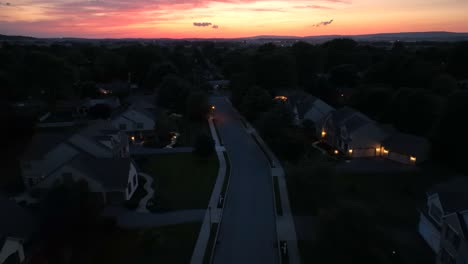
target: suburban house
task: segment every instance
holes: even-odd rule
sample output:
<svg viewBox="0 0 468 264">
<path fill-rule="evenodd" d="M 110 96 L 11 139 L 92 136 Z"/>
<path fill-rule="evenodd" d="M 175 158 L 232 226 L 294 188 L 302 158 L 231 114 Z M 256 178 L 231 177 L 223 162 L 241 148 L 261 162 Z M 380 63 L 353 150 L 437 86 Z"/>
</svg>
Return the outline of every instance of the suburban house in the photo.
<svg viewBox="0 0 468 264">
<path fill-rule="evenodd" d="M 423 238 L 437 255 L 436 263 L 441 264 L 450 263 L 463 264 L 468 262 L 468 177 L 459 177 L 445 183 L 437 185 L 427 192 L 427 201 L 424 207 L 420 211 L 420 218 L 418 226 L 418 231 Z"/>
<path fill-rule="evenodd" d="M 321 100 L 304 92 L 296 91 L 294 92 L 283 92 L 281 96 L 276 96 L 275 99 L 282 101 L 286 101 L 291 108 L 294 115 L 294 121 L 296 125 L 303 125 L 304 121 L 309 121 L 314 127 L 316 131 L 316 136 L 320 136 L 322 126 L 326 116 L 335 109 Z"/>
<path fill-rule="evenodd" d="M 127 133 L 131 137 L 132 141 L 143 138 L 146 135 L 154 133 L 155 125 L 155 116 L 153 113 L 141 108 L 134 106 L 130 106 L 129 108 L 119 113 L 112 114 L 111 121 L 114 127 L 118 129 Z"/>
<path fill-rule="evenodd" d="M 428 141 L 424 138 L 412 135 L 396 132 L 383 141 L 380 153 L 381 153 L 381 156 L 394 161 L 407 164 L 417 164 L 423 162 L 428 159 L 428 154 L 430 149 L 430 145 Z"/>
<path fill-rule="evenodd" d="M 130 199 L 138 186 L 138 174 L 135 166 L 130 158 L 96 158 L 87 154 L 82 153 L 60 168 L 50 180 L 52 184 L 60 183 L 67 177 L 71 177 L 74 181 L 83 180 L 87 181 L 90 192 L 100 195 L 104 203 L 116 204 Z"/>
<path fill-rule="evenodd" d="M 388 136 L 385 130 L 380 127 L 377 123 L 358 111 L 348 107 L 344 107 L 335 111 L 331 111 L 326 117 L 321 130 L 321 135 L 322 140 L 339 151 L 353 157 L 374 157 L 380 155 L 381 147 L 381 142 Z"/>
<path fill-rule="evenodd" d="M 155 100 L 155 96 L 151 95 L 131 95 L 126 98 L 125 101 L 128 105 L 134 106 L 140 109 L 143 109 L 153 114 L 156 110 Z"/>
<path fill-rule="evenodd" d="M 64 166 L 71 166 L 76 159 L 80 159 L 85 155 L 102 161 L 102 166 L 108 165 L 112 167 L 105 159 L 115 159 L 117 164 L 119 162 L 125 163 L 129 156 L 129 148 L 127 136 L 113 127 L 110 121 L 98 121 L 92 123 L 87 127 L 76 132 L 77 133 L 65 134 L 39 133 L 34 136 L 28 149 L 26 150 L 21 159 L 21 168 L 23 180 L 27 189 L 45 189 L 49 188 L 55 183 L 58 178 L 62 177 Z"/>
<path fill-rule="evenodd" d="M 121 104 L 119 98 L 114 96 L 110 96 L 108 97 L 92 99 L 86 99 L 86 101 L 84 102 L 82 107 L 85 109 L 88 109 L 93 107 L 97 105 L 107 105 L 110 109 L 114 110 L 121 106 Z"/>
<path fill-rule="evenodd" d="M 36 226 L 33 216 L 27 211 L 11 200 L 2 197 L 0 200 L 0 209 L 2 213 L 2 217 L 0 217 L 0 264 L 15 263 L 22 263 L 25 259 L 25 245 L 34 233 Z"/>
</svg>

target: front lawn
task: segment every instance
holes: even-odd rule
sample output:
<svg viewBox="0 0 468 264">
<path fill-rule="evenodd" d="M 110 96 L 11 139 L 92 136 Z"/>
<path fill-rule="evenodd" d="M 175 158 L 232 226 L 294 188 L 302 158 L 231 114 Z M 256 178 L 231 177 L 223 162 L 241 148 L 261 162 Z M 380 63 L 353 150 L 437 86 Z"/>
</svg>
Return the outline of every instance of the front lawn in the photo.
<svg viewBox="0 0 468 264">
<path fill-rule="evenodd" d="M 190 153 L 172 153 L 170 154 L 161 154 L 138 157 L 136 161 L 142 171 L 151 175 L 154 179 L 153 185 L 156 195 L 156 203 L 158 208 L 164 210 L 201 209 L 207 207 L 218 172 L 218 161 L 215 154 L 207 158 L 202 158 Z"/>
<path fill-rule="evenodd" d="M 117 264 L 140 263 L 189 263 L 200 229 L 201 223 L 190 223 L 145 229 L 133 230 L 123 230 L 118 228 L 93 234 L 93 237 L 79 250 L 79 254 L 74 255 L 72 263 L 88 263 L 92 264 L 111 263 Z"/>
</svg>

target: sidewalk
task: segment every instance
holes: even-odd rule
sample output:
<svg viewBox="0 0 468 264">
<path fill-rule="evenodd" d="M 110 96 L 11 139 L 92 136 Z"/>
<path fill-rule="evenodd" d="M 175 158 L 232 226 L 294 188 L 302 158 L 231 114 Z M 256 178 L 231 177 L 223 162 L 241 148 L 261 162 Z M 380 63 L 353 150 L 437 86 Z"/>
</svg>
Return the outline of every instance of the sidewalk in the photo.
<svg viewBox="0 0 468 264">
<path fill-rule="evenodd" d="M 204 257 L 206 252 L 212 253 L 212 248 L 207 248 L 210 235 L 211 223 L 220 223 L 222 219 L 223 208 L 218 209 L 219 196 L 220 196 L 225 178 L 226 172 L 226 162 L 223 155 L 224 147 L 220 145 L 219 137 L 218 136 L 212 119 L 211 118 L 208 120 L 212 137 L 215 143 L 216 153 L 219 163 L 219 168 L 217 177 L 215 185 L 212 192 L 208 206 L 211 210 L 206 210 L 203 222 L 201 228 L 193 253 L 190 263 L 195 264 L 199 264 L 203 263 Z M 216 233 L 217 236 L 217 230 Z"/>
<path fill-rule="evenodd" d="M 143 187 L 147 193 L 140 201 L 138 206 L 136 210 L 138 212 L 146 213 L 150 213 L 148 209 L 147 208 L 147 204 L 150 199 L 154 196 L 154 191 L 152 187 L 153 179 L 152 177 L 145 173 L 140 172 L 139 175 L 145 178 L 146 181 Z"/>
<path fill-rule="evenodd" d="M 293 217 L 291 211 L 285 176 L 284 170 L 280 162 L 268 146 L 258 134 L 256 130 L 245 120 L 243 121 L 247 126 L 246 130 L 257 139 L 258 142 L 266 153 L 270 158 L 272 162 L 272 177 L 278 177 L 278 187 L 280 192 L 281 206 L 283 212 L 283 216 L 276 215 L 277 231 L 278 241 L 286 241 L 288 245 L 289 259 L 289 263 L 294 264 L 301 264 L 299 249 L 297 243 L 297 236 Z"/>
</svg>

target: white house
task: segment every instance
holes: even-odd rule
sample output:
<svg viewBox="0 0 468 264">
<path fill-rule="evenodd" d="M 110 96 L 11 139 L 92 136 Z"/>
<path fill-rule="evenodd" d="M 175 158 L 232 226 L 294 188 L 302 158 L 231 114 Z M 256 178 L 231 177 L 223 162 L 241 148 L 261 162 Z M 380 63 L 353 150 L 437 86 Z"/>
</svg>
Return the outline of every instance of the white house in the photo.
<svg viewBox="0 0 468 264">
<path fill-rule="evenodd" d="M 425 206 L 420 211 L 420 219 L 418 225 L 418 232 L 436 254 L 436 263 L 442 264 L 446 263 L 465 264 L 468 260 L 468 178 L 466 176 L 457 178 L 445 183 L 437 185 L 431 190 L 427 192 L 427 198 Z"/>
<path fill-rule="evenodd" d="M 111 120 L 114 127 L 129 134 L 135 135 L 136 134 L 149 134 L 153 133 L 156 125 L 155 120 L 155 116 L 150 112 L 144 109 L 139 108 L 134 106 L 131 106 L 126 110 L 120 113 L 117 113 L 112 116 Z"/>
</svg>

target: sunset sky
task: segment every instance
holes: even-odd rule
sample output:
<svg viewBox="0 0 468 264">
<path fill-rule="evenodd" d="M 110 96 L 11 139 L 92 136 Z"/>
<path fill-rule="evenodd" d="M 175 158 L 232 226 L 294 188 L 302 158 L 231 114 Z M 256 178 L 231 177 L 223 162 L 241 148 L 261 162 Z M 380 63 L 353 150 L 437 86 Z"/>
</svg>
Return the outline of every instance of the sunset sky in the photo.
<svg viewBox="0 0 468 264">
<path fill-rule="evenodd" d="M 207 38 L 219 37 L 224 38 L 270 35 L 306 36 L 336 34 L 360 34 L 390 32 L 436 31 L 468 32 L 468 0 L 288 0 L 163 0 L 0 0 L 0 34 L 15 35 L 26 35 L 38 37 L 65 37 L 112 38 L 131 37 L 154 38 L 190 38 L 194 37 Z"/>
</svg>

